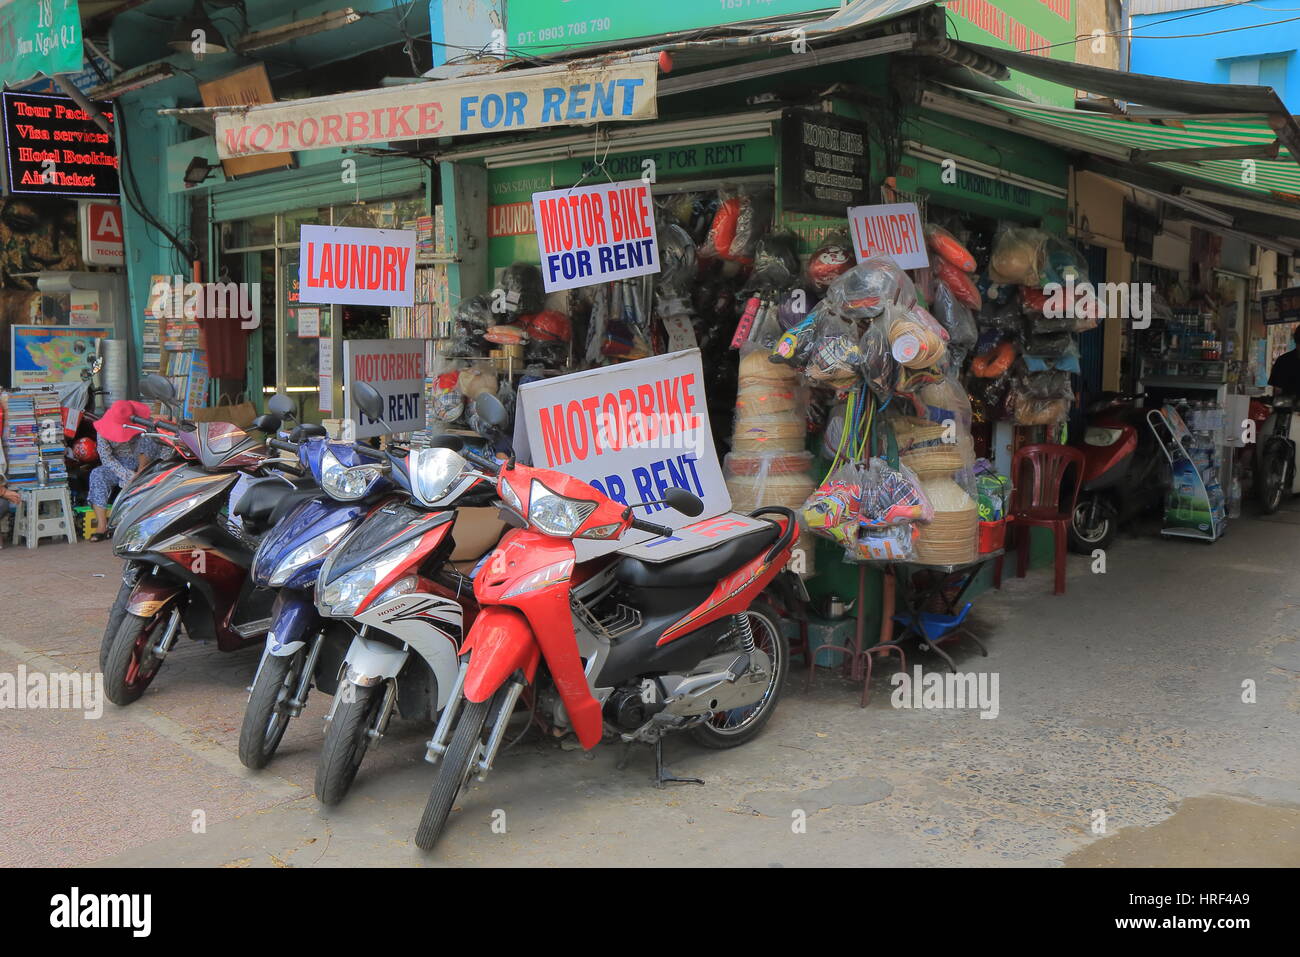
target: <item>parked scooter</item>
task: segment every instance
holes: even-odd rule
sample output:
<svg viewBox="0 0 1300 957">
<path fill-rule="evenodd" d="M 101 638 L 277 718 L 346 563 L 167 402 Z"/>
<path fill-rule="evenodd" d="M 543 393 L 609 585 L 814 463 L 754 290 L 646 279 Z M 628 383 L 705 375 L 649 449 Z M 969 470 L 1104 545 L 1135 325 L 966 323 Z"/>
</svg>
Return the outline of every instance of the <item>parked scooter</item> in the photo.
<svg viewBox="0 0 1300 957">
<path fill-rule="evenodd" d="M 244 526 L 231 522 L 227 500 L 242 470 L 259 471 L 275 466 L 296 466 L 292 460 L 268 458 L 263 437 L 224 423 L 199 423 L 193 432 L 182 432 L 175 438 L 195 456 L 195 461 L 155 473 L 143 482 L 132 482 L 130 502 L 120 507 L 113 535 L 113 551 L 136 569 L 135 581 L 123 605 L 117 627 L 105 638 L 100 656 L 107 698 L 121 706 L 136 701 L 150 684 L 177 640 L 182 626 L 192 639 L 216 639 L 220 651 L 232 651 L 262 637 L 269 626 L 272 593 L 254 588 L 248 576 L 257 534 L 274 524 L 298 502 L 318 494 L 312 485 L 288 485 L 276 479 L 277 493 L 246 497 L 235 506 Z M 254 422 L 257 432 L 274 433 L 281 423 L 276 415 L 266 415 Z"/>
<path fill-rule="evenodd" d="M 298 426 L 287 442 L 274 438 L 267 444 L 297 456 L 320 487 L 318 496 L 300 504 L 263 537 L 254 558 L 252 576 L 255 585 L 279 589 L 273 609 L 273 619 L 246 706 L 239 744 L 240 761 L 252 769 L 263 768 L 275 753 L 291 719 L 301 714 L 313 684 L 331 696 L 335 693 L 340 664 L 354 632 L 344 620 L 322 618 L 316 611 L 313 591 L 328 553 L 371 512 L 379 500 L 394 487 L 384 468 L 375 462 L 376 450 L 328 440 L 319 426 Z"/>
<path fill-rule="evenodd" d="M 1069 547 L 1077 553 L 1090 554 L 1096 549 L 1109 547 L 1120 527 L 1160 503 L 1169 484 L 1167 463 L 1148 424 L 1142 396 L 1106 392 L 1089 405 L 1087 424 L 1080 447 L 1085 457 L 1083 479 L 1069 535 Z"/>
<path fill-rule="evenodd" d="M 444 445 L 462 445 L 455 437 L 438 437 L 433 447 L 407 450 L 390 446 L 381 465 L 405 494 L 389 498 L 328 554 L 316 586 L 316 607 L 323 617 L 348 620 L 355 633 L 345 656 L 328 723 L 315 782 L 315 792 L 321 803 L 336 804 L 347 794 L 368 748 L 382 737 L 395 710 L 405 719 L 433 721 L 449 699 L 457 674 L 457 648 L 476 611 L 471 580 L 450 563 L 456 553 L 457 508 L 487 504 L 496 497 L 490 483 L 464 469 L 465 459 Z M 366 383 L 353 383 L 353 402 L 372 419 L 381 422 L 382 398 Z M 368 464 L 351 469 L 338 481 L 365 484 L 365 473 L 378 467 Z"/>
<path fill-rule="evenodd" d="M 1259 431 L 1255 447 L 1254 480 L 1256 495 L 1264 514 L 1274 514 L 1290 496 L 1300 492 L 1300 475 L 1296 463 L 1296 431 L 1294 425 L 1296 406 L 1295 397 L 1277 396 L 1272 399 L 1268 418 Z"/>
<path fill-rule="evenodd" d="M 683 730 L 708 748 L 730 748 L 751 740 L 769 720 L 779 700 L 788 669 L 789 650 L 778 616 L 760 597 L 785 571 L 799 529 L 792 510 L 776 507 L 758 509 L 744 533 L 689 555 L 653 562 L 612 554 L 578 563 L 575 540 L 617 540 L 632 529 L 670 537 L 674 530 L 635 517 L 633 508 L 613 501 L 591 485 L 559 472 L 509 463 L 498 469 L 480 462 L 481 473 L 450 452 L 443 471 L 495 479 L 499 498 L 515 525 L 474 578 L 474 592 L 481 609 L 461 649 L 461 665 L 451 697 L 429 744 L 428 760 L 438 762 L 437 774 L 415 838 L 419 848 L 430 849 L 441 834 L 456 797 L 471 775 L 487 775 L 502 745 L 514 706 L 526 688 L 530 690 L 532 714 L 559 735 L 573 730 L 584 749 L 594 748 L 608 728 L 628 746 L 638 741 L 654 745 L 658 783 L 682 780 L 665 773 L 662 756 L 663 735 Z M 664 505 L 694 517 L 704 504 L 690 492 L 673 487 L 663 500 L 634 507 Z"/>
</svg>

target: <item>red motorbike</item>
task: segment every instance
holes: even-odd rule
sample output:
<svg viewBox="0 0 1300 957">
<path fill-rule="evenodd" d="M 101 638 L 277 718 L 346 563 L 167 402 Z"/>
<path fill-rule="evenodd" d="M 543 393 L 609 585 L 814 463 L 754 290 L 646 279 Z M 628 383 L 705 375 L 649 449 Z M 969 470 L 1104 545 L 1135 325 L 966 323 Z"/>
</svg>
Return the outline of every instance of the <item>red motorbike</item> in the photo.
<svg viewBox="0 0 1300 957">
<path fill-rule="evenodd" d="M 791 584 L 781 581 L 798 531 L 793 512 L 777 507 L 695 523 L 713 534 L 725 526 L 736 534 L 710 541 L 691 553 L 659 561 L 615 552 L 582 561 L 574 541 L 611 542 L 634 530 L 671 538 L 678 532 L 633 516 L 633 508 L 617 503 L 587 483 L 558 472 L 515 464 L 513 458 L 499 469 L 480 463 L 496 480 L 503 518 L 513 526 L 474 576 L 474 594 L 481 609 L 464 642 L 456 683 L 429 746 L 427 759 L 440 765 L 415 840 L 420 849 L 430 849 L 441 833 L 457 795 L 472 774 L 486 775 L 498 753 L 517 701 L 527 690 L 530 714 L 556 736 L 572 731 L 585 749 L 592 749 L 607 732 L 629 746 L 637 740 L 655 747 L 656 781 L 704 782 L 668 776 L 663 766 L 663 735 L 687 730 L 700 745 L 726 749 L 750 741 L 773 715 L 789 667 L 789 650 L 777 613 L 761 598 L 766 588 L 778 599 Z M 704 505 L 692 493 L 673 487 L 663 500 L 634 507 L 668 507 L 698 517 Z M 654 550 L 633 545 L 628 550 L 641 555 Z"/>
<path fill-rule="evenodd" d="M 1080 447 L 1085 457 L 1082 483 L 1069 536 L 1069 548 L 1077 553 L 1086 554 L 1110 546 L 1120 526 L 1161 503 L 1168 484 L 1167 462 L 1147 421 L 1142 396 L 1106 392 L 1089 405 L 1087 424 Z"/>
</svg>

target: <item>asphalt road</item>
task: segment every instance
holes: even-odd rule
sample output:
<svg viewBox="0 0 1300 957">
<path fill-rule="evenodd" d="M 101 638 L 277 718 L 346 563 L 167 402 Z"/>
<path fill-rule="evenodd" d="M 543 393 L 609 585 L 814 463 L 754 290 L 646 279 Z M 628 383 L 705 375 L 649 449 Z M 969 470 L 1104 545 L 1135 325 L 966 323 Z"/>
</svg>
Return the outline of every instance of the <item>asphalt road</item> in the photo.
<svg viewBox="0 0 1300 957">
<path fill-rule="evenodd" d="M 184 638 L 146 696 L 125 710 L 106 703 L 98 719 L 70 711 L 0 709 L 0 865 L 416 866 L 461 865 L 933 865 L 1300 864 L 1300 747 L 1297 743 L 1300 667 L 1300 509 L 1267 519 L 1244 518 L 1213 546 L 1147 537 L 1121 539 L 1108 553 L 1106 574 L 1094 574 L 1087 559 L 1072 557 L 1067 595 L 1053 596 L 1048 572 L 1035 572 L 979 599 L 974 623 L 991 654 L 983 659 L 971 644 L 954 650 L 959 669 L 998 675 L 998 715 L 984 720 L 974 711 L 893 708 L 888 666 L 878 666 L 871 705 L 860 711 L 855 687 L 822 669 L 811 692 L 797 664 L 779 710 L 760 739 L 732 752 L 708 752 L 682 740 L 667 745 L 674 772 L 706 778 L 706 786 L 651 787 L 652 757 L 641 749 L 620 772 L 617 746 L 587 754 L 528 739 L 500 759 L 492 776 L 463 795 L 435 854 L 420 854 L 412 840 L 433 772 L 421 759 L 428 728 L 396 722 L 339 808 L 322 810 L 310 791 L 328 698 L 316 693 L 266 772 L 247 772 L 235 756 L 245 694 L 260 649 L 227 655 Z M 0 676 L 28 670 L 92 672 L 119 569 L 108 544 L 0 549 Z M 935 670 L 934 656 L 909 653 L 909 663 Z M 1254 683 L 1255 701 L 1243 702 L 1243 683 Z"/>
</svg>

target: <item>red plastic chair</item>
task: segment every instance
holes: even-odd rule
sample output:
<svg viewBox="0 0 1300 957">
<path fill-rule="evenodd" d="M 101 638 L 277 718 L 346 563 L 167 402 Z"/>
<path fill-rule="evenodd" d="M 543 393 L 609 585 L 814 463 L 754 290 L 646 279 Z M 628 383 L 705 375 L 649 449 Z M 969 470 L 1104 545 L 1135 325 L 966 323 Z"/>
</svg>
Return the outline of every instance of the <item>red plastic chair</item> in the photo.
<svg viewBox="0 0 1300 957">
<path fill-rule="evenodd" d="M 1013 488 L 1009 520 L 1017 535 L 1017 577 L 1025 577 L 1028 568 L 1031 527 L 1050 528 L 1053 532 L 1055 551 L 1055 575 L 1054 594 L 1065 594 L 1066 563 L 1068 536 L 1083 477 L 1085 457 L 1082 451 L 1074 447 L 1054 444 L 1034 444 L 1021 447 L 1014 455 L 1011 469 Z M 1000 587 L 1003 561 L 999 558 L 995 574 L 995 585 Z M 1063 512 L 1062 501 L 1069 501 Z M 1068 495 L 1062 496 L 1063 486 Z"/>
</svg>

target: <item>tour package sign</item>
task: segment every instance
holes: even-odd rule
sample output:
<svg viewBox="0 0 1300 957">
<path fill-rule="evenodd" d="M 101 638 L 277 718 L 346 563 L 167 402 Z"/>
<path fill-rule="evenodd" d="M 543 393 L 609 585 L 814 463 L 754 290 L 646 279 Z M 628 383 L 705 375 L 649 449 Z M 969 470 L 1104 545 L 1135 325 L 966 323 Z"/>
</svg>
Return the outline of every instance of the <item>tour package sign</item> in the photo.
<svg viewBox="0 0 1300 957">
<path fill-rule="evenodd" d="M 716 516 L 730 510 L 730 499 L 712 440 L 699 350 L 692 349 L 523 384 L 518 392 L 514 447 L 522 459 L 538 467 L 557 470 L 593 485 L 614 500 L 627 505 L 663 499 L 668 488 L 676 486 L 698 495 L 705 503 L 704 516 Z M 676 529 L 697 521 L 666 506 L 638 507 L 636 515 Z M 613 542 L 575 541 L 581 561 L 639 540 L 635 533 Z"/>
<path fill-rule="evenodd" d="M 650 184 L 638 180 L 533 193 L 533 209 L 545 290 L 552 292 L 656 273 L 661 269 L 654 223 Z"/>
<path fill-rule="evenodd" d="M 80 197 L 117 197 L 119 193 L 118 160 L 113 136 L 105 132 L 70 98 L 45 94 L 6 92 L 0 95 L 0 111 L 3 128 L 5 159 L 5 185 L 8 192 L 14 194 Z M 110 103 L 99 103 L 95 105 L 111 122 L 113 115 Z"/>
<path fill-rule="evenodd" d="M 312 225 L 302 225 L 300 233 L 299 301 L 308 304 L 339 304 L 393 306 L 414 306 L 416 232 L 410 231 Z"/>
</svg>

